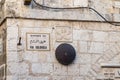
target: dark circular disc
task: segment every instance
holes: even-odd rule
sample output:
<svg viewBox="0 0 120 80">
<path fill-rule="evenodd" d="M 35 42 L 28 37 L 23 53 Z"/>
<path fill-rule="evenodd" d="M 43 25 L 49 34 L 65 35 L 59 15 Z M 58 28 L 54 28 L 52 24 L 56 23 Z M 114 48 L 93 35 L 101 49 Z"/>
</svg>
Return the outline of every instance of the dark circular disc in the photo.
<svg viewBox="0 0 120 80">
<path fill-rule="evenodd" d="M 76 56 L 76 54 L 75 50 L 72 45 L 66 43 L 62 43 L 64 44 L 59 45 L 56 50 L 55 53 L 56 58 L 58 61 L 60 63 L 64 65 L 68 65 L 72 63 Z"/>
</svg>

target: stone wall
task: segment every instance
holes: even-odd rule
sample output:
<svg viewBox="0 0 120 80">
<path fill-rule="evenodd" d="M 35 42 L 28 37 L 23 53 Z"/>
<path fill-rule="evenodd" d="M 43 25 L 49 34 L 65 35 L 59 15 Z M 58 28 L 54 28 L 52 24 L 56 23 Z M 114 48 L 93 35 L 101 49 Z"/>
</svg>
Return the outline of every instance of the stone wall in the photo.
<svg viewBox="0 0 120 80">
<path fill-rule="evenodd" d="M 88 80 L 105 79 L 104 72 L 102 67 L 101 64 L 107 64 L 105 63 L 114 64 L 119 64 L 119 51 L 120 43 L 119 45 L 120 37 L 120 28 L 118 27 L 112 26 L 106 23 L 92 22 L 85 22 L 67 21 L 63 21 L 43 20 L 37 20 L 17 19 L 7 19 L 7 70 L 7 80 Z M 27 50 L 27 38 L 26 34 L 29 33 L 49 33 L 50 35 L 50 50 L 48 51 L 33 51 Z M 76 51 L 76 58 L 74 62 L 71 65 L 67 66 L 62 65 L 56 60 L 55 56 L 55 52 L 56 48 L 62 43 L 67 43 L 73 45 Z M 20 36 L 21 38 L 21 44 L 23 45 L 17 45 Z M 111 77 L 116 80 L 115 76 Z"/>
<path fill-rule="evenodd" d="M 6 0 L 2 8 L 1 15 L 2 15 L 2 19 L 4 19 L 6 17 L 11 17 L 15 18 L 13 17 L 29 18 L 46 19 L 52 19 L 69 20 L 74 20 L 91 21 L 104 21 L 103 19 L 92 10 L 84 8 L 69 10 L 46 10 L 38 8 L 38 6 L 36 6 L 32 1 L 32 4 L 28 6 L 24 5 L 24 0 L 18 0 L 20 1 L 14 0 Z M 95 0 L 56 0 L 58 1 L 54 0 L 35 0 L 39 3 L 46 6 L 55 7 L 60 7 L 64 8 L 69 7 L 75 8 L 73 7 L 91 7 L 98 11 L 101 14 L 109 21 L 111 21 L 120 22 L 119 14 L 120 2 L 117 0 L 104 0 L 106 1 L 99 0 L 93 1 Z"/>
<path fill-rule="evenodd" d="M 97 14 L 94 11 L 87 8 L 74 9 L 70 10 L 55 10 L 51 9 L 47 10 L 38 8 L 32 1 L 32 5 L 24 5 L 24 0 L 6 0 L 2 7 L 1 13 L 1 17 L 0 38 L 2 39 L 0 45 L 3 44 L 3 54 L 2 59 L 0 55 L 0 60 L 5 59 L 2 61 L 0 61 L 0 80 L 6 77 L 6 80 L 97 80 L 109 79 L 120 80 L 119 74 L 120 54 L 119 55 L 120 49 L 120 26 L 114 26 L 106 22 Z M 119 16 L 120 16 L 119 12 L 120 8 L 120 1 L 118 0 L 62 0 L 35 0 L 39 3 L 43 5 L 54 7 L 91 7 L 98 11 L 102 15 L 109 21 L 114 22 L 118 22 L 119 25 L 120 20 Z M 70 44 L 75 48 L 76 52 L 76 57 L 74 61 L 71 65 L 67 66 L 62 65 L 56 60 L 55 53 L 56 48 L 62 43 L 66 43 Z M 42 51 L 28 49 L 29 43 L 28 44 L 29 39 L 28 34 L 44 34 L 49 34 L 49 47 L 50 49 Z M 109 66 L 107 69 L 105 65 Z M 0 48 L 1 50 L 1 45 Z M 118 68 L 113 68 L 116 67 Z"/>
</svg>

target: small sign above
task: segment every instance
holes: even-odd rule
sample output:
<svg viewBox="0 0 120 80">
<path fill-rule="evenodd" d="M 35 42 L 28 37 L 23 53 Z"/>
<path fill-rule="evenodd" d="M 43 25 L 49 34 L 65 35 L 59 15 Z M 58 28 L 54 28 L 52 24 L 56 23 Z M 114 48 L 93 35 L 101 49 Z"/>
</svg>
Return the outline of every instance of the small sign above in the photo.
<svg viewBox="0 0 120 80">
<path fill-rule="evenodd" d="M 26 41 L 27 45 L 27 50 L 44 50 L 42 51 L 46 50 L 50 50 L 50 35 L 47 33 L 28 33 L 26 34 L 27 38 L 27 43 Z"/>
</svg>

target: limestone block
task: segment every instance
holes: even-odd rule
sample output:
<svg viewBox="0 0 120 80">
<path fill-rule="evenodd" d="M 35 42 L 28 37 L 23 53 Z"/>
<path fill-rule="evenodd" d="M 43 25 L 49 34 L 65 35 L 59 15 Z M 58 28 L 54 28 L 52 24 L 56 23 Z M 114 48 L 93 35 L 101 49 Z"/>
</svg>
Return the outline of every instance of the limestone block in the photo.
<svg viewBox="0 0 120 80">
<path fill-rule="evenodd" d="M 24 80 L 49 80 L 52 79 L 48 76 L 40 76 L 36 77 L 32 76 L 28 76 L 27 79 Z"/>
<path fill-rule="evenodd" d="M 54 70 L 53 74 L 56 75 L 66 76 L 68 71 L 67 70 L 67 66 L 62 65 L 59 63 L 54 63 Z"/>
<path fill-rule="evenodd" d="M 87 64 L 91 63 L 91 54 L 80 54 L 80 58 L 79 56 L 80 60 L 79 62 L 82 64 Z"/>
<path fill-rule="evenodd" d="M 81 63 L 80 68 L 80 73 L 79 74 L 84 76 L 87 75 L 87 74 L 91 67 L 89 64 L 84 64 L 82 65 Z"/>
<path fill-rule="evenodd" d="M 108 33 L 106 32 L 97 31 L 93 31 L 93 41 L 104 41 L 108 40 Z"/>
<path fill-rule="evenodd" d="M 61 71 L 62 65 L 58 63 L 59 64 L 55 63 L 54 66 L 54 73 L 53 71 L 54 75 L 62 75 L 61 73 L 62 69 Z"/>
<path fill-rule="evenodd" d="M 112 57 L 108 58 L 107 56 L 102 56 L 102 57 L 105 61 L 103 62 L 106 62 L 110 60 L 111 58 Z"/>
<path fill-rule="evenodd" d="M 7 21 L 6 26 L 11 27 L 16 27 L 20 26 L 20 22 L 21 23 L 19 20 L 15 19 L 7 19 Z"/>
<path fill-rule="evenodd" d="M 26 60 L 32 63 L 34 62 L 38 62 L 39 60 L 39 58 L 38 53 L 27 52 L 23 54 L 24 60 Z"/>
<path fill-rule="evenodd" d="M 90 40 L 89 36 L 90 38 L 90 32 L 92 31 L 86 30 L 80 30 L 78 35 L 80 38 L 80 40 L 86 40 L 84 41 L 89 40 Z"/>
<path fill-rule="evenodd" d="M 120 46 L 119 43 L 111 43 L 110 45 L 110 49 L 113 55 L 115 55 L 119 54 L 120 48 L 119 50 Z"/>
<path fill-rule="evenodd" d="M 46 73 L 51 74 L 49 73 L 53 72 L 53 64 L 51 63 L 42 63 L 42 73 Z"/>
<path fill-rule="evenodd" d="M 79 75 L 80 71 L 80 69 L 78 68 L 80 68 L 79 64 L 73 64 L 75 65 L 70 65 L 68 68 L 68 75 L 72 75 L 70 76 L 75 75 L 73 76 L 78 75 Z"/>
<path fill-rule="evenodd" d="M 72 29 L 72 23 L 69 21 L 55 21 L 54 24 L 55 27 L 71 27 Z"/>
<path fill-rule="evenodd" d="M 16 43 L 17 45 L 17 40 L 15 39 L 8 41 L 9 46 L 8 44 L 7 49 L 7 50 L 11 50 L 9 51 L 14 50 L 14 52 L 17 51 L 17 47 Z"/>
<path fill-rule="evenodd" d="M 63 19 L 62 16 L 62 12 L 58 10 L 48 10 L 50 11 L 43 10 L 29 9 L 24 9 L 22 13 L 22 16 L 26 18 L 32 18 L 41 19 L 39 18 L 44 19 Z M 26 13 L 27 13 L 27 14 L 26 15 Z M 41 17 L 41 15 L 42 15 L 42 16 Z"/>
<path fill-rule="evenodd" d="M 116 55 L 118 56 L 112 57 L 112 59 L 107 63 L 114 63 L 119 64 L 120 63 L 119 59 L 120 61 L 120 55 Z"/>
<path fill-rule="evenodd" d="M 38 28 L 48 28 L 53 30 L 54 32 L 55 30 L 55 26 L 59 26 L 55 24 L 61 23 L 61 21 L 46 21 L 48 20 L 42 21 L 44 20 L 38 21 L 40 20 L 36 21 L 36 20 L 32 23 L 36 23 L 34 25 Z"/>
<path fill-rule="evenodd" d="M 42 3 L 44 5 L 49 6 L 53 6 L 51 4 L 55 1 L 51 0 L 43 0 Z M 40 0 L 38 1 L 40 4 Z"/>
<path fill-rule="evenodd" d="M 97 54 L 92 54 L 91 57 L 91 63 L 94 64 L 95 64 L 95 62 L 102 56 Z"/>
<path fill-rule="evenodd" d="M 65 80 L 73 80 L 73 77 L 71 76 L 67 76 L 67 79 Z"/>
<path fill-rule="evenodd" d="M 18 80 L 18 76 L 12 75 L 5 77 L 9 80 Z"/>
<path fill-rule="evenodd" d="M 64 7 L 72 7 L 73 5 L 73 1 L 71 0 L 62 0 L 61 3 L 62 3 Z"/>
<path fill-rule="evenodd" d="M 18 56 L 17 52 L 10 52 L 10 50 L 6 56 L 7 56 L 7 62 L 14 62 L 12 61 L 17 62 L 18 60 Z"/>
<path fill-rule="evenodd" d="M 38 73 L 36 74 L 41 73 L 42 73 L 42 64 L 40 63 L 33 63 L 31 67 L 32 72 L 33 74 Z"/>
<path fill-rule="evenodd" d="M 65 76 L 54 76 L 53 75 L 52 80 L 67 80 L 67 77 Z"/>
<path fill-rule="evenodd" d="M 53 29 L 49 28 L 45 28 L 41 27 L 43 28 L 36 27 L 38 28 L 34 27 L 36 28 L 33 27 L 35 25 L 31 25 L 33 26 L 31 27 L 27 27 L 21 28 L 21 32 L 22 30 L 21 34 L 24 35 L 23 37 L 27 36 L 26 35 L 26 33 L 51 33 L 51 30 Z"/>
<path fill-rule="evenodd" d="M 109 52 L 108 50 L 106 54 L 104 54 L 103 58 L 109 60 L 114 59 L 112 58 L 116 56 L 116 54 L 114 54 L 110 49 Z"/>
<path fill-rule="evenodd" d="M 77 30 L 80 29 L 80 22 L 72 22 L 73 29 Z"/>
<path fill-rule="evenodd" d="M 49 63 L 49 61 L 57 63 L 55 62 L 58 62 L 55 55 L 55 52 L 52 53 L 54 54 L 50 56 L 50 59 L 52 59 L 48 61 Z"/>
<path fill-rule="evenodd" d="M 108 7 L 108 13 L 110 13 L 114 14 L 115 12 L 114 8 L 110 7 L 109 9 Z M 112 19 L 112 16 L 111 17 Z"/>
<path fill-rule="evenodd" d="M 5 3 L 5 16 L 8 17 L 8 16 L 11 17 L 19 17 L 21 12 L 20 13 L 21 9 L 21 2 L 12 1 L 14 2 L 9 1 Z"/>
<path fill-rule="evenodd" d="M 110 44 L 106 42 L 105 44 L 104 42 L 104 52 L 108 51 L 110 48 Z"/>
<path fill-rule="evenodd" d="M 120 14 L 118 13 L 119 14 L 116 13 L 112 15 L 114 16 L 113 17 L 114 21 L 120 21 Z"/>
<path fill-rule="evenodd" d="M 76 64 L 80 64 L 81 63 L 80 60 L 81 62 L 80 54 L 82 54 L 77 52 L 76 57 L 73 63 Z M 84 53 L 83 52 L 83 54 L 84 54 Z"/>
<path fill-rule="evenodd" d="M 23 74 L 28 74 L 29 70 L 29 68 L 28 64 L 27 64 L 23 62 L 24 63 L 20 63 L 10 62 L 12 63 L 8 63 L 8 65 L 7 70 L 10 71 L 11 74 L 18 74 L 16 75 Z"/>
<path fill-rule="evenodd" d="M 116 40 L 116 42 L 120 41 L 120 33 L 118 32 L 110 32 L 109 35 L 110 37 L 109 38 L 111 42 L 115 42 Z"/>
<path fill-rule="evenodd" d="M 91 69 L 90 69 L 89 73 L 93 76 L 97 76 L 98 73 Z"/>
<path fill-rule="evenodd" d="M 63 19 L 67 19 L 76 20 L 80 18 L 81 20 L 81 18 L 77 16 L 79 16 L 81 15 L 77 12 L 75 13 L 71 11 L 72 12 L 68 11 L 64 11 L 62 14 L 62 17 Z"/>
<path fill-rule="evenodd" d="M 73 80 L 84 80 L 84 77 L 82 76 L 78 77 L 73 77 Z"/>
<path fill-rule="evenodd" d="M 79 30 L 73 30 L 73 35 L 74 33 L 73 38 L 73 40 L 80 40 L 80 37 L 78 36 L 79 32 Z"/>
<path fill-rule="evenodd" d="M 56 41 L 61 41 L 59 42 L 63 41 L 61 42 L 65 41 L 66 43 L 66 41 L 71 42 L 72 40 L 72 36 L 73 36 L 72 32 L 72 28 L 70 27 L 68 27 L 64 26 L 66 27 L 62 26 L 64 27 L 58 27 L 60 26 L 56 27 Z"/>
<path fill-rule="evenodd" d="M 84 77 L 82 76 L 67 76 L 67 80 L 84 80 Z"/>
<path fill-rule="evenodd" d="M 34 27 L 35 23 L 34 21 L 30 20 L 23 20 L 22 22 L 22 26 L 29 27 Z"/>
<path fill-rule="evenodd" d="M 20 63 L 22 64 L 18 64 L 19 68 L 18 70 L 20 71 L 17 73 L 21 74 L 25 74 L 25 75 L 29 73 L 29 65 L 25 63 Z"/>
<path fill-rule="evenodd" d="M 53 62 L 51 56 L 54 56 L 49 52 L 40 52 L 38 56 L 39 58 L 39 62 Z"/>
<path fill-rule="evenodd" d="M 97 62 L 98 64 L 103 63 L 106 61 L 103 57 L 100 57 Z"/>
<path fill-rule="evenodd" d="M 119 0 L 115 0 L 114 3 L 114 7 L 119 8 L 120 8 L 120 1 Z"/>
<path fill-rule="evenodd" d="M 93 74 L 92 76 L 91 74 L 87 76 L 86 75 L 85 80 L 96 80 L 96 76 L 95 78 Z"/>
<path fill-rule="evenodd" d="M 62 4 L 61 0 L 51 0 L 51 5 L 55 7 L 61 7 L 62 6 L 61 2 Z"/>
<path fill-rule="evenodd" d="M 90 40 L 90 35 L 91 31 L 87 30 L 73 30 L 73 35 L 74 33 L 73 40 L 79 40 L 84 41 L 82 40 L 86 41 Z"/>
<path fill-rule="evenodd" d="M 84 7 L 88 7 L 88 0 L 73 0 L 74 2 L 74 6 Z"/>
<path fill-rule="evenodd" d="M 10 37 L 15 38 L 17 38 L 17 35 L 19 35 L 15 33 L 18 33 L 18 27 L 8 27 L 7 30 L 8 38 L 12 38 Z M 13 34 L 12 35 L 12 36 L 9 35 Z M 11 34 L 11 32 L 12 32 L 12 33 Z"/>
<path fill-rule="evenodd" d="M 92 70 L 96 72 L 94 73 L 99 73 L 101 69 L 101 67 L 99 63 L 94 63 L 96 64 L 92 65 Z"/>
<path fill-rule="evenodd" d="M 7 45 L 7 50 L 17 50 L 17 43 L 18 41 L 17 40 L 18 36 L 17 32 L 18 34 L 18 27 L 8 27 L 7 30 L 7 41 L 8 47 Z M 11 32 L 12 32 L 12 33 L 11 34 Z M 12 35 L 12 36 L 11 37 L 11 35 Z"/>
<path fill-rule="evenodd" d="M 33 63 L 31 69 L 32 67 L 31 71 L 32 69 L 32 73 L 37 74 L 42 74 L 40 73 L 46 74 L 50 74 L 53 70 L 53 65 L 50 63 Z"/>
<path fill-rule="evenodd" d="M 78 52 L 88 52 L 88 46 L 86 41 L 80 41 L 79 44 L 80 47 L 77 47 L 81 49 L 79 49 L 80 51 Z"/>
<path fill-rule="evenodd" d="M 104 44 L 100 42 L 90 42 L 90 48 L 89 52 L 92 53 L 103 53 L 103 48 Z"/>
</svg>

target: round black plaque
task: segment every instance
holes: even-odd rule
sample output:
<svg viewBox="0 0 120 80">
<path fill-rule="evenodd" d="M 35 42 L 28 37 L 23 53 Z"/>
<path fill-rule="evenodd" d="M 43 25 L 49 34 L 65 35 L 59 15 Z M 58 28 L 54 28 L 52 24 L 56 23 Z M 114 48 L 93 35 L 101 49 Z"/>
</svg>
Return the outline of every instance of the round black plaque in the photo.
<svg viewBox="0 0 120 80">
<path fill-rule="evenodd" d="M 76 54 L 75 50 L 72 45 L 65 43 L 60 45 L 59 45 L 56 50 L 55 53 L 56 58 L 58 61 L 60 63 L 64 65 L 68 65 L 72 63 L 76 56 Z"/>
</svg>

